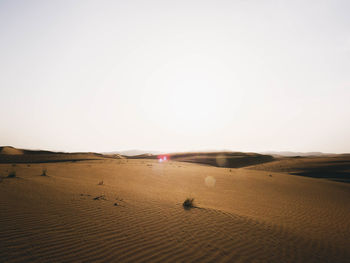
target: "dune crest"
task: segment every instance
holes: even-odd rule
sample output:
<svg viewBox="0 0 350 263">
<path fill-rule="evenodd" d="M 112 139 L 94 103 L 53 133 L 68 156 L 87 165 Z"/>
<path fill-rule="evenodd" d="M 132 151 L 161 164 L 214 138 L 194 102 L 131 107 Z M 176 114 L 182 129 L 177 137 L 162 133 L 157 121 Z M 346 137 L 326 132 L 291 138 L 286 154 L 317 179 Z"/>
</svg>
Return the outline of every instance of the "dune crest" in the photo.
<svg viewBox="0 0 350 263">
<path fill-rule="evenodd" d="M 23 153 L 23 151 L 10 146 L 3 146 L 5 147 L 0 147 L 0 154 L 9 155 L 22 155 Z"/>
</svg>

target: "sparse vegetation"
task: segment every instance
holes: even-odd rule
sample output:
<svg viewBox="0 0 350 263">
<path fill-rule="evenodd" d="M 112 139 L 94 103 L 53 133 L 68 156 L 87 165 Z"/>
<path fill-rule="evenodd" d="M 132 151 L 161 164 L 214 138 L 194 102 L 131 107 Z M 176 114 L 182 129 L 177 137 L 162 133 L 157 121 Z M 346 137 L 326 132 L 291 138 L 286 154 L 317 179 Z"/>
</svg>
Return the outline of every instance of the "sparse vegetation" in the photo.
<svg viewBox="0 0 350 263">
<path fill-rule="evenodd" d="M 92 199 L 94 200 L 107 200 L 105 197 L 105 195 L 100 195 L 102 196 L 98 196 L 94 198 Z"/>
<path fill-rule="evenodd" d="M 16 177 L 16 172 L 15 171 L 11 171 L 8 175 L 7 177 L 9 178 L 13 178 Z"/>
<path fill-rule="evenodd" d="M 188 198 L 184 201 L 183 206 L 185 209 L 188 209 L 196 207 L 194 205 L 194 198 Z"/>
<path fill-rule="evenodd" d="M 47 169 L 43 169 L 42 172 L 41 176 L 47 176 Z"/>
</svg>

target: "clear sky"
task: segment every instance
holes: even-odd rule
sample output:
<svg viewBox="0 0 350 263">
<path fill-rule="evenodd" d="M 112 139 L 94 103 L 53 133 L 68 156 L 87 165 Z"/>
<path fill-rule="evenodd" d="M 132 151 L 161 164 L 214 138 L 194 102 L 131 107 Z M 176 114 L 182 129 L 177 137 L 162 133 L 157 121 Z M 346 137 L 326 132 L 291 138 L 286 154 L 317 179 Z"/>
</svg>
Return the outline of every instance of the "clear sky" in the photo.
<svg viewBox="0 0 350 263">
<path fill-rule="evenodd" d="M 109 151 L 131 149 L 170 151 L 180 151 L 208 149 L 246 151 L 282 150 L 297 151 L 350 152 L 350 0 L 310 1 L 214 0 L 141 1 L 30 1 L 0 1 L 0 145 L 11 145 L 16 147 L 68 151 Z"/>
</svg>

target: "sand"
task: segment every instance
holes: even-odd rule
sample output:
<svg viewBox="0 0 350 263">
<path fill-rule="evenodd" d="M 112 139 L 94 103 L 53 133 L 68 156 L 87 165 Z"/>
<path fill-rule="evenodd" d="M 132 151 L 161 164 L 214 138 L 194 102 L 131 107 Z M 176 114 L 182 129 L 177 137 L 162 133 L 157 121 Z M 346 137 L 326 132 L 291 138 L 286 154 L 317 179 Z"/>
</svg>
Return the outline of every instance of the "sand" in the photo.
<svg viewBox="0 0 350 263">
<path fill-rule="evenodd" d="M 156 160 L 138 159 L 106 159 L 65 162 L 4 164 L 0 164 L 0 262 L 215 262 L 350 262 L 350 184 L 328 180 L 288 174 L 269 167 L 262 170 L 261 165 L 239 168 L 221 168 L 198 164 L 172 161 L 160 163 Z M 196 208 L 185 210 L 181 203 L 188 197 L 194 198 Z M 16 172 L 16 178 L 5 178 L 11 170 Z M 43 169 L 47 169 L 47 176 L 41 176 Z"/>
</svg>

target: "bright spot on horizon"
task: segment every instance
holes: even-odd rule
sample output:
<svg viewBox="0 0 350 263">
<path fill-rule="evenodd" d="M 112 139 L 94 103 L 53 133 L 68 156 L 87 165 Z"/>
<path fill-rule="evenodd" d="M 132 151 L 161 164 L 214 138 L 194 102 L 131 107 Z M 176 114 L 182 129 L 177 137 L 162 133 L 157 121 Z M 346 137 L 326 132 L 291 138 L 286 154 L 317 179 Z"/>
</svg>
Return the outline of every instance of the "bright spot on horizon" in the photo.
<svg viewBox="0 0 350 263">
<path fill-rule="evenodd" d="M 166 155 L 159 155 L 158 158 L 159 163 L 160 162 L 164 162 L 170 159 L 170 157 Z"/>
</svg>

